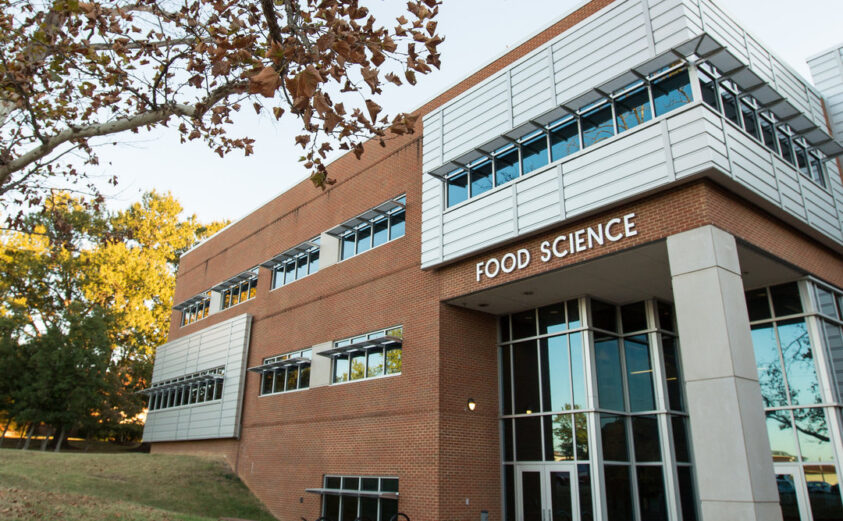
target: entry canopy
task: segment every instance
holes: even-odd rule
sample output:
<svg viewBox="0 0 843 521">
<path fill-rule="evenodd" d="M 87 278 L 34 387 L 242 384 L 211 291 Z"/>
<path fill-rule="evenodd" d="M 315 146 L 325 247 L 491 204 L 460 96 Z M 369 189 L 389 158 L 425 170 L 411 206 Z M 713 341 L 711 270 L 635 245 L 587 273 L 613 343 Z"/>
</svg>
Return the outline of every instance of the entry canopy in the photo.
<svg viewBox="0 0 843 521">
<path fill-rule="evenodd" d="M 384 499 L 398 499 L 399 492 L 387 492 L 365 491 L 342 489 L 320 488 L 308 488 L 304 491 L 311 493 L 322 495 L 337 495 L 357 497 L 386 498 Z"/>
<path fill-rule="evenodd" d="M 379 337 L 368 339 L 363 341 L 342 346 L 320 352 L 316 354 L 328 357 L 354 351 L 363 350 L 370 347 L 384 346 L 389 345 L 400 346 L 404 343 L 401 338 L 385 335 Z"/>
<path fill-rule="evenodd" d="M 682 62 L 698 63 L 705 60 L 715 66 L 726 77 L 733 81 L 742 91 L 753 96 L 781 121 L 786 123 L 799 135 L 803 136 L 810 145 L 817 148 L 830 158 L 843 154 L 843 145 L 839 144 L 823 129 L 819 127 L 726 48 L 707 34 L 701 34 L 629 70 L 602 84 L 565 101 L 557 107 L 526 122 L 498 137 L 456 157 L 428 173 L 436 177 L 443 178 L 455 169 L 461 168 L 475 160 L 535 130 L 542 128 L 568 115 L 575 114 L 581 109 L 655 73 Z"/>
<path fill-rule="evenodd" d="M 161 383 L 152 384 L 149 388 L 139 391 L 139 393 L 148 394 L 176 387 L 197 383 L 220 380 L 224 380 L 224 375 L 220 374 L 199 374 L 165 381 Z"/>
<path fill-rule="evenodd" d="M 338 237 L 349 231 L 353 230 L 358 226 L 366 223 L 380 216 L 385 216 L 391 211 L 398 208 L 403 208 L 404 204 L 395 200 L 389 200 L 367 211 L 344 222 L 327 231 L 328 234 Z"/>
<path fill-rule="evenodd" d="M 301 357 L 295 357 L 282 360 L 279 360 L 263 364 L 259 366 L 248 368 L 248 371 L 259 373 L 264 373 L 290 366 L 306 364 L 311 362 L 311 358 Z"/>
</svg>

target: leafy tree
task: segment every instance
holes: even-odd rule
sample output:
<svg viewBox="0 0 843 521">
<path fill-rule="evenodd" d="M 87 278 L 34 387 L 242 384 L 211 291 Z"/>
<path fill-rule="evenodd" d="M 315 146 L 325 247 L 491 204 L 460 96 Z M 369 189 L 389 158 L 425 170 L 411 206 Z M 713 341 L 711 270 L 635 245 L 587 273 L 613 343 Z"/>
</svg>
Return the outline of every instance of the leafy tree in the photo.
<svg viewBox="0 0 843 521">
<path fill-rule="evenodd" d="M 150 376 L 155 347 L 166 340 L 173 297 L 175 264 L 181 253 L 225 224 L 200 225 L 195 217 L 181 218 L 182 207 L 171 196 L 152 193 L 122 212 L 111 213 L 81 204 L 80 200 L 62 192 L 47 200 L 39 211 L 28 215 L 23 223 L 27 232 L 7 232 L 0 236 L 0 370 L 17 376 L 0 385 L 0 407 L 19 422 L 44 422 L 60 428 L 83 424 L 90 431 L 119 429 L 138 414 L 146 404 L 136 392 L 147 385 Z"/>
<path fill-rule="evenodd" d="M 0 0 L 0 197 L 38 205 L 50 180 L 59 175 L 76 182 L 86 175 L 64 160 L 70 152 L 92 165 L 98 161 L 90 139 L 174 123 L 185 140 L 201 139 L 220 156 L 237 149 L 252 154 L 253 138 L 229 136 L 234 116 L 245 104 L 279 118 L 287 112 L 300 120 L 303 131 L 294 140 L 306 150 L 302 160 L 318 187 L 331 183 L 322 161 L 333 145 L 361 154 L 364 140 L 412 132 L 417 116 L 400 114 L 388 119 L 374 99 L 386 84 L 416 83 L 416 74 L 426 74 L 440 64 L 437 47 L 443 40 L 436 32 L 439 0 L 411 0 L 393 28 L 382 26 L 358 0 L 205 0 L 165 2 L 157 0 L 52 0 L 44 3 L 27 0 Z"/>
</svg>

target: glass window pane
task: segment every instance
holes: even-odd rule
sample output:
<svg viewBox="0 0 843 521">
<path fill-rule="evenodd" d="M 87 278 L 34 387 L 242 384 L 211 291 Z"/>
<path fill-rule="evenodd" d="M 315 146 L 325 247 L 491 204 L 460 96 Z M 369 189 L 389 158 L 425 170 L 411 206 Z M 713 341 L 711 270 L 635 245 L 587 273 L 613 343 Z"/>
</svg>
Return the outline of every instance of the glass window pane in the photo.
<svg viewBox="0 0 843 521">
<path fill-rule="evenodd" d="M 820 403 L 819 386 L 810 341 L 804 320 L 800 319 L 778 323 L 777 327 L 792 405 L 800 405 Z"/>
<path fill-rule="evenodd" d="M 574 421 L 575 437 L 577 460 L 585 460 L 589 459 L 589 450 L 588 437 L 587 418 L 585 413 L 577 413 L 573 415 L 574 417 Z"/>
<path fill-rule="evenodd" d="M 496 186 L 499 186 L 516 178 L 519 176 L 518 149 L 514 147 L 506 151 L 501 152 L 494 158 Z"/>
<path fill-rule="evenodd" d="M 404 236 L 405 230 L 405 210 L 401 210 L 390 215 L 390 240 L 392 240 Z"/>
<path fill-rule="evenodd" d="M 299 389 L 305 389 L 309 387 L 310 365 L 303 365 L 300 370 Z"/>
<path fill-rule="evenodd" d="M 325 479 L 325 488 L 334 489 L 341 489 L 341 478 L 333 476 L 327 476 Z"/>
<path fill-rule="evenodd" d="M 364 378 L 365 374 L 365 352 L 358 352 L 350 354 L 349 380 L 355 380 Z"/>
<path fill-rule="evenodd" d="M 568 471 L 551 471 L 548 476 L 550 491 L 550 516 L 548 521 L 568 521 L 573 519 L 572 492 L 573 486 L 571 473 Z"/>
<path fill-rule="evenodd" d="M 809 159 L 810 163 L 811 174 L 811 178 L 820 185 L 826 187 L 824 171 L 822 160 L 815 155 L 811 154 Z"/>
<path fill-rule="evenodd" d="M 840 487 L 834 466 L 829 465 L 806 466 L 804 469 L 809 498 L 814 521 L 838 521 L 843 518 L 843 506 L 841 502 Z"/>
<path fill-rule="evenodd" d="M 378 521 L 378 499 L 370 497 L 360 497 L 360 517 L 369 521 Z"/>
<path fill-rule="evenodd" d="M 601 408 L 621 411 L 625 410 L 623 396 L 621 367 L 618 338 L 613 337 L 595 335 L 595 351 L 599 404 Z"/>
<path fill-rule="evenodd" d="M 324 516 L 330 519 L 335 521 L 339 520 L 339 516 L 340 496 L 334 495 L 324 495 Z"/>
<path fill-rule="evenodd" d="M 559 415 L 544 416 L 545 434 L 545 459 L 548 461 L 569 461 L 574 459 L 574 435 L 573 414 L 557 414 Z"/>
<path fill-rule="evenodd" d="M 624 343 L 630 410 L 634 412 L 639 411 L 646 411 L 655 409 L 655 400 L 653 388 L 652 368 L 650 362 L 650 352 L 647 334 L 624 338 Z"/>
<path fill-rule="evenodd" d="M 647 327 L 646 306 L 644 301 L 627 305 L 621 307 L 621 317 L 623 332 L 628 333 L 645 330 L 649 328 Z"/>
<path fill-rule="evenodd" d="M 503 519 L 506 521 L 516 521 L 515 502 L 514 468 L 512 465 L 504 465 L 504 478 L 505 482 L 504 486 L 505 490 L 505 511 Z"/>
<path fill-rule="evenodd" d="M 334 358 L 334 365 L 333 382 L 336 383 L 348 381 L 349 366 L 348 355 L 341 355 Z"/>
<path fill-rule="evenodd" d="M 381 491 L 388 492 L 399 492 L 399 480 L 396 478 L 383 478 L 381 484 Z"/>
<path fill-rule="evenodd" d="M 678 356 L 677 351 L 677 343 L 675 338 L 666 334 L 662 334 L 662 340 L 663 352 L 664 356 L 665 376 L 668 395 L 668 402 L 670 410 L 677 410 L 684 411 L 682 392 L 682 385 L 680 377 Z"/>
<path fill-rule="evenodd" d="M 308 260 L 306 255 L 298 258 L 296 264 L 296 280 L 300 279 L 306 276 L 307 274 Z"/>
<path fill-rule="evenodd" d="M 581 116 L 582 135 L 583 147 L 585 148 L 592 145 L 609 138 L 614 135 L 614 125 L 612 121 L 612 112 L 611 105 L 608 104 L 603 107 L 587 113 Z"/>
<path fill-rule="evenodd" d="M 368 352 L 367 369 L 367 378 L 381 376 L 384 370 L 384 354 L 382 350 L 378 349 L 373 349 Z"/>
<path fill-rule="evenodd" d="M 346 259 L 352 257 L 354 253 L 355 235 L 353 232 L 349 234 L 342 237 L 342 245 L 341 258 Z"/>
<path fill-rule="evenodd" d="M 826 462 L 833 461 L 833 451 L 829 437 L 829 432 L 826 420 L 824 409 L 820 408 L 793 409 L 794 422 L 799 445 L 803 461 L 818 462 Z"/>
<path fill-rule="evenodd" d="M 470 192 L 472 197 L 479 195 L 493 188 L 492 171 L 492 164 L 491 160 L 486 160 L 480 164 L 472 167 L 470 171 Z"/>
<path fill-rule="evenodd" d="M 721 87 L 720 91 L 721 97 L 721 102 L 723 109 L 723 113 L 725 117 L 737 125 L 741 124 L 738 111 L 737 101 L 735 95 L 725 88 Z"/>
<path fill-rule="evenodd" d="M 499 318 L 499 322 L 500 342 L 506 342 L 510 340 L 509 321 L 509 315 L 505 315 Z"/>
<path fill-rule="evenodd" d="M 759 117 L 759 123 L 762 140 L 766 147 L 775 153 L 778 153 L 777 142 L 773 125 L 773 124 L 764 117 Z"/>
<path fill-rule="evenodd" d="M 617 127 L 619 133 L 632 128 L 652 119 L 652 115 L 648 90 L 645 86 L 615 99 L 615 104 Z"/>
<path fill-rule="evenodd" d="M 837 318 L 837 315 L 835 307 L 835 299 L 834 294 L 819 286 L 815 286 L 815 291 L 820 312 L 832 318 Z"/>
<path fill-rule="evenodd" d="M 537 347 L 535 341 L 529 341 L 513 345 L 513 380 L 519 384 L 515 388 L 515 414 L 534 413 L 539 412 L 539 388 Z"/>
<path fill-rule="evenodd" d="M 743 124 L 744 128 L 750 135 L 756 139 L 760 139 L 758 123 L 757 117 L 753 108 L 748 105 L 747 103 L 742 101 L 741 104 L 741 109 L 743 120 Z"/>
<path fill-rule="evenodd" d="M 717 88 L 714 80 L 702 71 L 698 70 L 698 74 L 703 101 L 716 110 L 718 110 L 717 92 Z"/>
<path fill-rule="evenodd" d="M 398 501 L 393 499 L 380 499 L 381 509 L 381 520 L 384 521 L 391 520 L 398 512 Z"/>
<path fill-rule="evenodd" d="M 521 475 L 521 492 L 522 498 L 521 503 L 523 519 L 528 520 L 532 520 L 545 519 L 544 510 L 544 505 L 542 499 L 543 494 L 541 484 L 541 473 L 537 471 L 524 471 L 520 473 Z"/>
<path fill-rule="evenodd" d="M 299 369 L 295 366 L 287 368 L 286 385 L 285 390 L 288 391 L 294 390 L 298 388 L 298 377 Z"/>
<path fill-rule="evenodd" d="M 262 383 L 261 394 L 268 394 L 274 391 L 272 387 L 273 381 L 273 372 L 263 372 L 262 375 Z"/>
<path fill-rule="evenodd" d="M 792 424 L 791 414 L 789 410 L 766 411 L 766 424 L 773 461 L 780 462 L 793 462 L 798 460 L 795 435 Z"/>
<path fill-rule="evenodd" d="M 401 372 L 402 364 L 402 350 L 399 346 L 398 348 L 390 348 L 386 350 L 386 361 L 385 374 L 396 374 Z"/>
<path fill-rule="evenodd" d="M 801 171 L 800 172 L 804 177 L 811 178 L 810 170 L 808 164 L 807 153 L 804 147 L 798 144 L 794 144 L 794 150 L 797 168 Z"/>
<path fill-rule="evenodd" d="M 696 497 L 692 475 L 691 468 L 686 466 L 680 466 L 677 470 L 682 512 L 683 517 L 683 521 L 697 521 Z"/>
<path fill-rule="evenodd" d="M 745 294 L 750 321 L 754 321 L 768 319 L 772 316 L 766 289 L 761 287 L 760 289 L 748 291 Z"/>
<path fill-rule="evenodd" d="M 770 290 L 774 310 L 776 317 L 802 313 L 802 306 L 797 283 L 794 282 L 771 287 Z"/>
<path fill-rule="evenodd" d="M 641 512 L 641 518 L 648 521 L 667 521 L 668 518 L 664 485 L 661 466 L 637 466 L 639 501 Z"/>
<path fill-rule="evenodd" d="M 522 417 L 514 419 L 515 425 L 515 442 L 516 459 L 519 461 L 542 461 L 541 430 L 541 417 Z"/>
<path fill-rule="evenodd" d="M 458 204 L 468 199 L 468 174 L 464 171 L 463 171 L 449 178 L 447 182 L 447 201 L 448 207 Z"/>
<path fill-rule="evenodd" d="M 692 96 L 688 71 L 684 70 L 674 71 L 667 76 L 653 82 L 653 96 L 656 116 L 660 116 L 664 114 L 691 102 Z"/>
<path fill-rule="evenodd" d="M 539 334 L 557 333 L 566 330 L 566 321 L 564 303 L 561 303 L 543 307 L 538 309 L 539 323 Z"/>
<path fill-rule="evenodd" d="M 586 407 L 585 374 L 585 363 L 583 355 L 583 349 L 582 334 L 579 332 L 568 335 L 571 354 L 572 380 L 573 396 L 574 402 L 573 409 L 583 409 Z"/>
<path fill-rule="evenodd" d="M 617 320 L 615 307 L 609 304 L 596 300 L 591 300 L 592 327 L 609 331 L 617 332 Z"/>
<path fill-rule="evenodd" d="M 502 422 L 502 426 L 504 442 L 504 461 L 513 461 L 513 419 L 504 419 Z"/>
<path fill-rule="evenodd" d="M 628 461 L 627 442 L 627 430 L 625 417 L 606 414 L 600 414 L 603 459 L 607 461 Z"/>
<path fill-rule="evenodd" d="M 542 366 L 542 387 L 544 412 L 572 410 L 572 396 L 569 353 L 567 336 L 563 335 L 540 340 L 540 346 Z M 520 385 L 522 381 L 516 380 Z"/>
<path fill-rule="evenodd" d="M 308 274 L 312 274 L 318 271 L 319 263 L 319 259 L 320 253 L 318 250 L 310 252 L 309 257 L 309 261 Z"/>
<path fill-rule="evenodd" d="M 787 406 L 787 398 L 783 375 L 773 324 L 752 326 L 751 332 L 762 396 L 766 407 Z"/>
<path fill-rule="evenodd" d="M 567 302 L 567 309 L 568 325 L 569 329 L 574 329 L 580 327 L 580 323 L 579 302 L 575 299 Z"/>
<path fill-rule="evenodd" d="M 579 464 L 577 467 L 578 470 L 579 490 L 580 521 L 593 521 L 594 517 L 590 473 L 590 468 L 588 464 Z"/>
<path fill-rule="evenodd" d="M 502 409 L 504 415 L 512 414 L 511 377 L 512 379 L 510 356 L 511 346 L 501 346 L 501 374 L 502 382 L 501 386 L 502 400 Z"/>
<path fill-rule="evenodd" d="M 513 340 L 514 339 L 533 337 L 537 335 L 536 322 L 536 318 L 534 310 L 530 310 L 528 311 L 512 315 Z"/>
<path fill-rule="evenodd" d="M 635 518 L 632 511 L 631 490 L 631 485 L 629 473 L 629 466 L 623 465 L 605 465 L 604 470 L 606 489 L 607 517 L 608 521 L 628 521 Z"/>
<path fill-rule="evenodd" d="M 361 490 L 370 491 L 379 491 L 379 478 L 361 478 Z"/>
<path fill-rule="evenodd" d="M 521 144 L 522 168 L 523 175 L 527 173 L 547 165 L 549 161 L 548 152 L 547 136 L 542 132 L 540 135 Z"/>
<path fill-rule="evenodd" d="M 285 380 L 286 382 L 285 373 L 285 369 L 282 369 L 274 371 L 273 392 L 283 392 L 285 389 Z"/>
<path fill-rule="evenodd" d="M 783 159 L 784 159 L 792 164 L 794 164 L 793 152 L 791 144 L 790 139 L 787 134 L 786 134 L 779 129 L 776 129 L 776 134 L 779 146 L 780 153 Z"/>
<path fill-rule="evenodd" d="M 676 458 L 677 462 L 690 463 L 690 455 L 687 432 L 687 421 L 684 417 L 678 416 L 672 416 L 671 418 L 673 439 Z"/>
<path fill-rule="evenodd" d="M 348 496 L 344 495 L 342 498 L 342 516 L 340 521 L 353 521 L 357 518 L 358 498 L 353 496 Z"/>
<path fill-rule="evenodd" d="M 342 489 L 348 490 L 352 490 L 356 491 L 359 490 L 360 479 L 355 477 L 342 477 Z"/>
<path fill-rule="evenodd" d="M 575 118 L 555 128 L 550 132 L 551 150 L 552 161 L 556 161 L 580 150 L 580 145 L 577 120 Z"/>
<path fill-rule="evenodd" d="M 365 226 L 358 229 L 357 232 L 357 238 L 356 253 L 359 254 L 369 250 L 371 247 L 371 226 Z"/>
<path fill-rule="evenodd" d="M 653 416 L 634 416 L 632 419 L 632 427 L 636 461 L 640 462 L 651 461 L 661 461 L 659 434 L 657 419 Z"/>
</svg>

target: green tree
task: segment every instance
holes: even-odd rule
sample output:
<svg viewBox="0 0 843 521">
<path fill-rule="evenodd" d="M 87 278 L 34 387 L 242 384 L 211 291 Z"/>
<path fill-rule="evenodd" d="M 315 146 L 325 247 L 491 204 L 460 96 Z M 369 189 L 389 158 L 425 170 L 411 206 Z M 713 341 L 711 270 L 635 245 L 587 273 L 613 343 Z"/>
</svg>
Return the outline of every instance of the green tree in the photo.
<svg viewBox="0 0 843 521">
<path fill-rule="evenodd" d="M 46 423 L 59 429 L 81 425 L 94 434 L 119 431 L 134 420 L 145 406 L 145 399 L 136 393 L 149 382 L 155 347 L 166 340 L 171 312 L 176 262 L 181 253 L 226 224 L 217 222 L 205 227 L 195 217 L 181 218 L 182 208 L 171 195 L 152 193 L 123 211 L 113 213 L 87 205 L 65 193 L 57 193 L 23 221 L 26 232 L 7 232 L 0 236 L 0 342 L 0 367 L 23 363 L 23 371 L 14 372 L 13 382 L 0 386 L 0 406 L 18 422 Z"/>
</svg>

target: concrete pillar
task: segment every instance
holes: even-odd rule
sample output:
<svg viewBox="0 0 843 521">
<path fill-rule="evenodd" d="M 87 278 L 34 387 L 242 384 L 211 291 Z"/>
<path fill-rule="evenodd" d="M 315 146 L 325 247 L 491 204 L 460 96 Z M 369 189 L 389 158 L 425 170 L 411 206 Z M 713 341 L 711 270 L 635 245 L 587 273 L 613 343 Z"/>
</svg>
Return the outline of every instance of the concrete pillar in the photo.
<svg viewBox="0 0 843 521">
<path fill-rule="evenodd" d="M 694 458 L 703 521 L 778 521 L 782 519 L 764 415 L 735 239 L 732 235 L 712 226 L 705 226 L 669 237 L 667 245 L 678 327 Z"/>
<path fill-rule="evenodd" d="M 331 378 L 331 358 L 317 354 L 333 348 L 333 342 L 326 342 L 317 344 L 312 347 L 312 358 L 310 376 L 310 387 L 312 388 L 329 385 Z"/>
<path fill-rule="evenodd" d="M 319 268 L 320 270 L 337 263 L 339 261 L 340 249 L 340 239 L 325 232 L 320 235 L 320 251 Z"/>
</svg>

